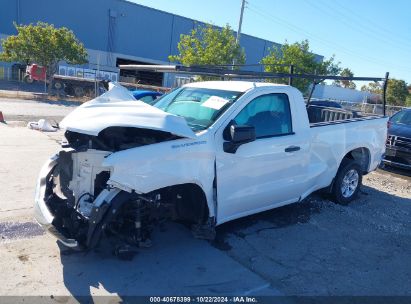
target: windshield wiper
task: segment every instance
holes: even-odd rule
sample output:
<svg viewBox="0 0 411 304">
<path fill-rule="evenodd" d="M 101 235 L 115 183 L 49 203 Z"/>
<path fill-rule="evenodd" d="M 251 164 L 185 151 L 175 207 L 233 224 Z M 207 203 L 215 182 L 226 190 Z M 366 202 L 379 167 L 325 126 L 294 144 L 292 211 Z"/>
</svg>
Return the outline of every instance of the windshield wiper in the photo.
<svg viewBox="0 0 411 304">
<path fill-rule="evenodd" d="M 174 102 L 182 102 L 186 101 L 197 102 L 201 102 L 201 99 L 199 98 L 192 97 L 194 98 L 187 98 L 175 99 Z"/>
<path fill-rule="evenodd" d="M 206 126 L 198 124 L 188 123 L 187 124 L 191 127 L 202 129 L 206 129 L 208 127 Z"/>
</svg>

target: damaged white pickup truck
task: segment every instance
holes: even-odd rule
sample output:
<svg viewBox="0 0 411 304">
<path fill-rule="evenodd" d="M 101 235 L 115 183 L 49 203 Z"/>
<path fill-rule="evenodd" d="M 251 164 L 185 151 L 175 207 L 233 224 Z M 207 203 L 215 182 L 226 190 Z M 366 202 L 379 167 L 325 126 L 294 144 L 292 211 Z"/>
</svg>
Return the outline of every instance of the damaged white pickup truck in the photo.
<svg viewBox="0 0 411 304">
<path fill-rule="evenodd" d="M 37 221 L 69 247 L 93 248 L 104 234 L 115 235 L 127 242 L 140 246 L 148 246 L 152 229 L 162 220 L 174 220 L 191 224 L 194 236 L 211 239 L 215 236 L 215 227 L 225 222 L 287 204 L 299 202 L 318 189 L 327 189 L 336 202 L 346 204 L 357 196 L 363 175 L 377 168 L 385 149 L 387 119 L 378 117 L 353 117 L 349 111 L 312 106 L 306 107 L 301 93 L 292 86 L 238 81 L 212 81 L 188 84 L 165 95 L 153 106 L 137 101 L 122 87 L 116 86 L 101 96 L 77 108 L 63 120 L 61 127 L 66 129 L 61 151 L 50 159 L 42 168 L 36 189 L 35 210 Z"/>
</svg>

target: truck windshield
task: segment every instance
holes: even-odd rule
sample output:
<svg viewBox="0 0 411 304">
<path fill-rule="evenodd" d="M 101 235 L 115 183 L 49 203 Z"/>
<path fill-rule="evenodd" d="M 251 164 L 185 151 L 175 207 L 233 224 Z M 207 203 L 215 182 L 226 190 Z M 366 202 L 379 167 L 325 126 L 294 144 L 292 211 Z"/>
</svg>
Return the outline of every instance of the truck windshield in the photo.
<svg viewBox="0 0 411 304">
<path fill-rule="evenodd" d="M 391 119 L 392 122 L 400 124 L 411 125 L 411 111 L 409 110 L 404 110 L 394 115 Z"/>
<path fill-rule="evenodd" d="M 159 100 L 154 106 L 168 113 L 183 117 L 186 119 L 187 123 L 193 131 L 198 131 L 206 129 L 215 122 L 218 117 L 236 100 L 237 100 L 243 92 L 238 92 L 212 89 L 187 87 L 177 89 L 162 97 Z"/>
</svg>

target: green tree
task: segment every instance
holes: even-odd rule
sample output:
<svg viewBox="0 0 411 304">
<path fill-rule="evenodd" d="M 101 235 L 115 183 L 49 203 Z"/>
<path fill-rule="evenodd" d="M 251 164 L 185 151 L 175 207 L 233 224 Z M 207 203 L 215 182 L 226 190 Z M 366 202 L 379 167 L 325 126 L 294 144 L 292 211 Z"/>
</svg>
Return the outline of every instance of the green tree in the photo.
<svg viewBox="0 0 411 304">
<path fill-rule="evenodd" d="M 406 99 L 409 94 L 406 82 L 403 80 L 393 79 L 389 79 L 387 89 L 387 103 L 393 105 L 401 106 L 405 106 L 406 103 Z"/>
<path fill-rule="evenodd" d="M 72 31 L 64 27 L 58 28 L 43 22 L 38 22 L 37 24 L 21 25 L 14 24 L 17 30 L 17 35 L 10 36 L 1 40 L 3 51 L 0 55 L 0 61 L 17 62 L 21 62 L 25 64 L 37 63 L 42 66 L 46 67 L 49 80 L 53 76 L 57 69 L 59 61 L 63 60 L 70 64 L 82 64 L 87 63 L 87 52 L 82 43 L 76 37 Z"/>
<path fill-rule="evenodd" d="M 333 55 L 328 59 L 324 59 L 320 62 L 317 62 L 317 67 L 314 73 L 320 75 L 330 75 L 334 76 L 338 75 L 341 71 L 340 62 L 336 62 L 335 57 L 335 55 Z"/>
<path fill-rule="evenodd" d="M 407 98 L 409 94 L 406 82 L 404 80 L 390 79 L 388 81 L 386 99 L 387 97 L 387 104 L 392 105 L 401 106 L 405 106 Z M 382 88 L 378 83 L 372 82 L 367 85 L 362 86 L 361 89 L 363 91 L 368 91 L 375 94 L 382 94 L 383 92 Z"/>
<path fill-rule="evenodd" d="M 193 65 L 228 65 L 234 62 L 237 64 L 244 64 L 245 60 L 245 55 L 244 51 L 236 41 L 234 33 L 229 25 L 219 29 L 208 23 L 206 26 L 197 26 L 192 30 L 190 34 L 185 35 L 185 34 L 180 35 L 180 41 L 178 44 L 179 55 L 171 55 L 168 57 L 171 62 L 178 62 L 184 65 L 192 66 Z"/>
<path fill-rule="evenodd" d="M 311 52 L 308 39 L 291 44 L 285 42 L 280 49 L 273 47 L 268 55 L 261 60 L 261 63 L 265 65 L 265 71 L 277 73 L 289 73 L 289 65 L 294 65 L 296 73 L 303 73 L 327 75 L 338 75 L 341 69 L 336 61 L 334 56 L 321 62 L 317 61 L 315 54 Z M 299 79 L 297 78 L 293 80 L 293 85 L 298 88 L 303 92 L 307 90 L 312 80 L 306 79 Z M 287 83 L 289 79 L 277 79 L 276 82 L 283 83 Z"/>
<path fill-rule="evenodd" d="M 361 87 L 361 91 L 365 91 L 370 92 L 376 94 L 382 94 L 382 88 L 379 84 L 374 82 L 371 82 L 367 84 L 369 85 L 364 85 Z"/>
<path fill-rule="evenodd" d="M 406 107 L 411 107 L 411 94 L 409 94 L 406 99 L 406 102 L 405 103 Z"/>
<path fill-rule="evenodd" d="M 334 80 L 334 85 L 340 86 L 346 88 L 354 89 L 356 88 L 356 84 L 352 81 L 348 80 L 336 80 L 335 82 Z M 340 76 L 347 77 L 354 77 L 354 73 L 348 68 L 345 68 L 341 71 Z"/>
</svg>

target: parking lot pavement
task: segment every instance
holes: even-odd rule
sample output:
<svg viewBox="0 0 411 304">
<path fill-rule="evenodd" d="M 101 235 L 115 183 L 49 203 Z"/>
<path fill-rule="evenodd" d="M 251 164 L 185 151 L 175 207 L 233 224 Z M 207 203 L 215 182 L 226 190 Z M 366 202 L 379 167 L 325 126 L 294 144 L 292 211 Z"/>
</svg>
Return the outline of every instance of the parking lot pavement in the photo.
<svg viewBox="0 0 411 304">
<path fill-rule="evenodd" d="M 218 239 L 212 243 L 194 239 L 187 228 L 171 222 L 153 234 L 153 248 L 140 249 L 132 261 L 120 261 L 112 255 L 113 240 L 106 241 L 100 248 L 88 253 L 69 253 L 59 248 L 52 237 L 43 233 L 31 218 L 35 180 L 42 163 L 58 149 L 57 141 L 59 134 L 47 134 L 23 128 L 0 125 L 0 178 L 2 182 L 0 189 L 0 270 L 0 295 L 43 295 L 47 296 L 112 294 L 120 296 L 133 295 L 181 295 L 186 294 L 219 295 L 224 294 L 247 295 L 411 295 L 411 185 L 409 180 L 380 171 L 365 176 L 361 196 L 349 206 L 339 206 L 315 194 L 303 202 L 224 224 L 218 228 Z"/>
<path fill-rule="evenodd" d="M 0 221 L 4 221 L 10 218 L 14 219 L 16 212 L 24 218 L 28 217 L 32 218 L 32 204 L 37 176 L 42 165 L 49 157 L 55 153 L 58 148 L 58 143 L 50 138 L 58 139 L 61 134 L 49 133 L 43 133 L 25 128 L 19 127 L 11 127 L 4 124 L 0 123 L 0 178 L 1 182 L 0 193 Z"/>
<path fill-rule="evenodd" d="M 62 101 L 50 101 L 32 100 L 14 99 L 0 98 L 0 110 L 3 114 L 6 121 L 36 121 L 42 118 L 47 119 L 51 121 L 55 121 L 59 122 L 65 116 L 77 107 L 79 104 L 78 102 Z"/>
<path fill-rule="evenodd" d="M 0 295 L 37 295 L 56 296 L 73 295 L 77 296 L 98 295 L 117 295 L 121 296 L 140 295 L 162 295 L 166 296 L 185 295 L 217 295 L 221 294 L 244 295 L 252 295 L 256 293 L 266 295 L 277 295 L 281 294 L 265 280 L 206 242 L 194 239 L 191 235 L 190 231 L 177 224 L 170 224 L 165 227 L 166 231 L 155 233 L 153 239 L 154 243 L 153 247 L 139 251 L 132 261 L 122 261 L 114 256 L 108 243 L 101 249 L 88 253 L 65 254 L 61 252 L 54 239 L 47 234 L 24 240 L 12 239 L 1 245 L 0 252 L 2 258 L 0 265 L 2 272 L 0 279 Z"/>
<path fill-rule="evenodd" d="M 2 183 L 0 190 L 0 270 L 0 295 L 74 295 L 78 296 L 115 294 L 124 295 L 193 295 L 210 295 L 215 294 L 252 295 L 257 292 L 264 295 L 280 295 L 278 291 L 265 280 L 206 242 L 194 239 L 189 230 L 177 224 L 167 224 L 162 232 L 158 231 L 153 235 L 154 246 L 149 249 L 141 250 L 132 261 L 121 261 L 113 255 L 111 246 L 104 247 L 97 251 L 88 253 L 62 254 L 54 238 L 45 234 L 34 221 L 32 214 L 35 182 L 42 163 L 51 155 L 57 151 L 56 133 L 44 133 L 19 127 L 11 127 L 0 124 L 0 179 Z"/>
</svg>

